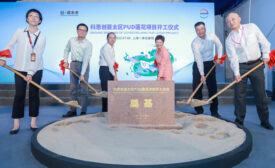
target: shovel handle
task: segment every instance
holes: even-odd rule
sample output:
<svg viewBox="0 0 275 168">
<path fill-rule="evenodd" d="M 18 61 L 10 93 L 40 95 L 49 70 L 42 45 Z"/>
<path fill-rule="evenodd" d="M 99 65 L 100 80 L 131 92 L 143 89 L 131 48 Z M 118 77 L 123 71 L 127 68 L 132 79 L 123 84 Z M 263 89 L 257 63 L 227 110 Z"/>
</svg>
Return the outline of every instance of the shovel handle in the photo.
<svg viewBox="0 0 275 168">
<path fill-rule="evenodd" d="M 233 82 L 228 85 L 220 91 L 207 100 L 209 102 L 213 100 L 215 98 L 221 94 L 225 91 L 232 86 L 238 82 L 235 80 Z M 245 78 L 245 77 L 257 69 L 265 63 L 262 62 L 256 66 L 241 76 L 241 79 Z"/>
<path fill-rule="evenodd" d="M 54 98 L 55 99 L 59 102 L 64 104 L 64 102 L 59 98 L 44 88 L 42 86 L 31 80 L 29 82 L 43 91 L 47 94 Z M 24 79 L 25 77 L 24 75 L 17 71 L 7 65 L 4 65 L 4 67 L 10 70 L 16 74 Z"/>
<path fill-rule="evenodd" d="M 188 97 L 187 103 L 190 103 L 192 99 L 197 92 L 204 82 L 200 82 L 200 83 L 194 91 L 189 98 Z M 206 79 L 208 77 L 213 70 L 217 65 L 216 63 L 215 63 L 208 72 L 205 77 Z"/>
<path fill-rule="evenodd" d="M 96 93 L 98 93 L 97 90 L 92 87 L 87 81 L 83 80 L 84 81 L 80 81 L 82 82 L 92 90 Z M 80 78 L 80 76 L 70 68 L 67 69 L 71 71 L 69 72 L 71 72 L 76 76 L 79 78 Z"/>
</svg>

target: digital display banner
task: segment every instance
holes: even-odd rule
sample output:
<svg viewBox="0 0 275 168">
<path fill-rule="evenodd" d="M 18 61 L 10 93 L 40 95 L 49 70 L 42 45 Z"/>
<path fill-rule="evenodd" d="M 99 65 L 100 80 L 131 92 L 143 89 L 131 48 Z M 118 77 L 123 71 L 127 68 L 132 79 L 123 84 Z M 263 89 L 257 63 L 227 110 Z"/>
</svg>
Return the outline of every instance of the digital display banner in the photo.
<svg viewBox="0 0 275 168">
<path fill-rule="evenodd" d="M 192 67 L 194 59 L 191 47 L 191 42 L 196 36 L 194 28 L 194 24 L 199 21 L 204 21 L 208 32 L 214 32 L 214 3 L 155 2 L 56 2 L 34 3 L 14 2 L 16 3 L 0 3 L 0 18 L 1 28 L 0 35 L 1 39 L 0 44 L 0 50 L 4 49 L 15 31 L 19 28 L 23 28 L 28 26 L 25 17 L 27 11 L 32 8 L 38 9 L 42 14 L 43 20 L 39 28 L 46 37 L 46 47 L 43 57 L 44 67 L 42 83 L 69 83 L 69 70 L 63 75 L 59 67 L 60 62 L 63 58 L 65 46 L 70 38 L 77 36 L 76 27 L 79 23 L 85 23 L 89 28 L 87 38 L 93 45 L 93 50 L 92 57 L 90 61 L 90 75 L 89 82 L 94 83 L 100 83 L 99 76 L 99 61 L 100 49 L 106 42 L 106 36 L 108 32 L 114 32 L 117 36 L 117 40 L 115 44 L 115 49 L 116 61 L 119 63 L 118 80 L 156 80 L 157 76 L 157 70 L 154 65 L 156 50 L 154 38 L 158 35 L 163 35 L 165 38 L 165 46 L 170 52 L 174 74 L 173 79 L 175 83 L 192 83 Z M 0 68 L 0 83 L 14 83 L 14 74 L 1 66 Z M 8 59 L 7 64 L 12 67 L 14 63 L 16 48 L 12 52 L 14 58 Z"/>
</svg>

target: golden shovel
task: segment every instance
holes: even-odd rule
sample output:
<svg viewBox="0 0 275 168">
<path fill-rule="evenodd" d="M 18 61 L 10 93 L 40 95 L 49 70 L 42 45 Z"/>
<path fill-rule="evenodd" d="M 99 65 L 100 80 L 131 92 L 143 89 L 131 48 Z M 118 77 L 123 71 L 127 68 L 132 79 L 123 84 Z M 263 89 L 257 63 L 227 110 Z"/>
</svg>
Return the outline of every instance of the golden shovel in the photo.
<svg viewBox="0 0 275 168">
<path fill-rule="evenodd" d="M 107 98 L 108 94 L 106 91 L 101 91 L 99 92 L 86 81 L 84 80 L 82 81 L 80 82 L 82 82 L 86 85 L 89 87 L 87 88 L 89 88 L 95 92 L 96 93 L 91 94 L 91 95 L 99 97 Z M 75 72 L 69 68 L 67 68 L 69 71 L 79 78 L 81 77 Z"/>
<path fill-rule="evenodd" d="M 47 94 L 52 97 L 60 103 L 65 105 L 77 108 L 81 108 L 81 107 L 78 103 L 77 101 L 73 101 L 65 102 L 50 92 L 44 88 L 42 86 L 31 80 L 29 82 L 46 93 Z M 17 71 L 7 65 L 4 65 L 4 67 L 10 70 L 16 74 L 24 79 L 25 77 L 24 75 Z"/>
<path fill-rule="evenodd" d="M 201 103 L 199 102 L 203 100 L 193 99 L 192 99 L 197 92 L 204 82 L 200 82 L 200 83 L 191 95 L 187 100 L 185 99 L 177 101 L 176 102 L 176 106 L 179 108 L 181 108 L 185 106 L 189 105 L 193 107 L 192 105 L 199 103 Z M 206 79 L 217 65 L 217 63 L 215 63 L 208 72 L 205 77 L 205 79 Z"/>
<path fill-rule="evenodd" d="M 238 82 L 235 79 L 233 82 L 228 85 L 220 91 L 207 100 L 205 101 L 202 100 L 196 101 L 195 102 L 190 104 L 192 107 L 196 107 L 205 105 L 210 104 L 212 100 L 221 94 L 225 91 L 232 86 Z M 242 79 L 254 71 L 258 68 L 262 66 L 265 63 L 263 62 L 262 62 L 256 66 L 241 76 L 241 80 Z"/>
</svg>

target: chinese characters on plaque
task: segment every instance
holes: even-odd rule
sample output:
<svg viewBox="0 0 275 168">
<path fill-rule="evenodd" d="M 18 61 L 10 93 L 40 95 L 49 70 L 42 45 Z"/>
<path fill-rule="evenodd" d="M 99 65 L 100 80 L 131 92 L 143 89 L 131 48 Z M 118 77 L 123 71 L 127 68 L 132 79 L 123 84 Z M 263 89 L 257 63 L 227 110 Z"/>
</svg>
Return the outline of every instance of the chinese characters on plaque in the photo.
<svg viewBox="0 0 275 168">
<path fill-rule="evenodd" d="M 174 107 L 175 103 L 174 94 L 174 81 L 108 81 L 108 124 L 113 125 L 123 124 L 130 125 L 136 127 L 147 128 L 159 128 L 163 129 L 180 127 L 175 124 L 174 115 Z"/>
</svg>

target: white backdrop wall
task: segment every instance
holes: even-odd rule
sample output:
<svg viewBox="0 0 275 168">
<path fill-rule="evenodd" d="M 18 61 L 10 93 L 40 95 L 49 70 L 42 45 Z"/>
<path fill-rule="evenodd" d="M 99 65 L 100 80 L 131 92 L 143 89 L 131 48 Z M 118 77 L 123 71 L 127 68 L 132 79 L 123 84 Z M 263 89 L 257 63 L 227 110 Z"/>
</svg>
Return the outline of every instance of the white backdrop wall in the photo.
<svg viewBox="0 0 275 168">
<path fill-rule="evenodd" d="M 230 31 L 226 24 L 225 19 L 228 13 L 232 12 L 236 12 L 241 16 L 242 20 L 242 24 L 246 24 L 250 22 L 256 24 L 262 31 L 265 36 L 269 35 L 267 38 L 271 44 L 271 49 L 275 49 L 275 30 L 274 28 L 272 32 L 272 27 L 273 29 L 275 24 L 274 13 L 275 1 L 273 0 L 247 0 L 245 1 L 235 8 L 227 12 L 223 15 L 224 22 L 223 25 L 220 22 L 218 23 L 216 18 L 216 28 L 218 26 L 224 26 L 225 30 L 224 37 L 219 37 L 225 39 L 227 35 Z M 272 91 L 273 86 L 272 81 L 272 70 L 274 70 L 274 68 L 271 70 L 266 67 L 265 71 L 266 77 L 266 88 L 267 90 Z M 226 78 L 228 79 L 232 78 L 232 72 L 231 72 L 229 67 L 227 65 L 226 72 Z"/>
<path fill-rule="evenodd" d="M 270 41 L 271 45 L 271 49 L 275 49 L 275 29 L 272 30 L 273 27 L 274 29 L 275 23 L 274 15 L 275 1 L 273 0 L 251 0 L 251 22 L 256 23 L 265 35 L 270 35 L 266 38 Z M 272 70 L 271 70 L 266 67 L 266 89 L 272 91 L 273 86 L 272 81 Z M 275 70 L 273 67 L 273 71 Z"/>
</svg>

